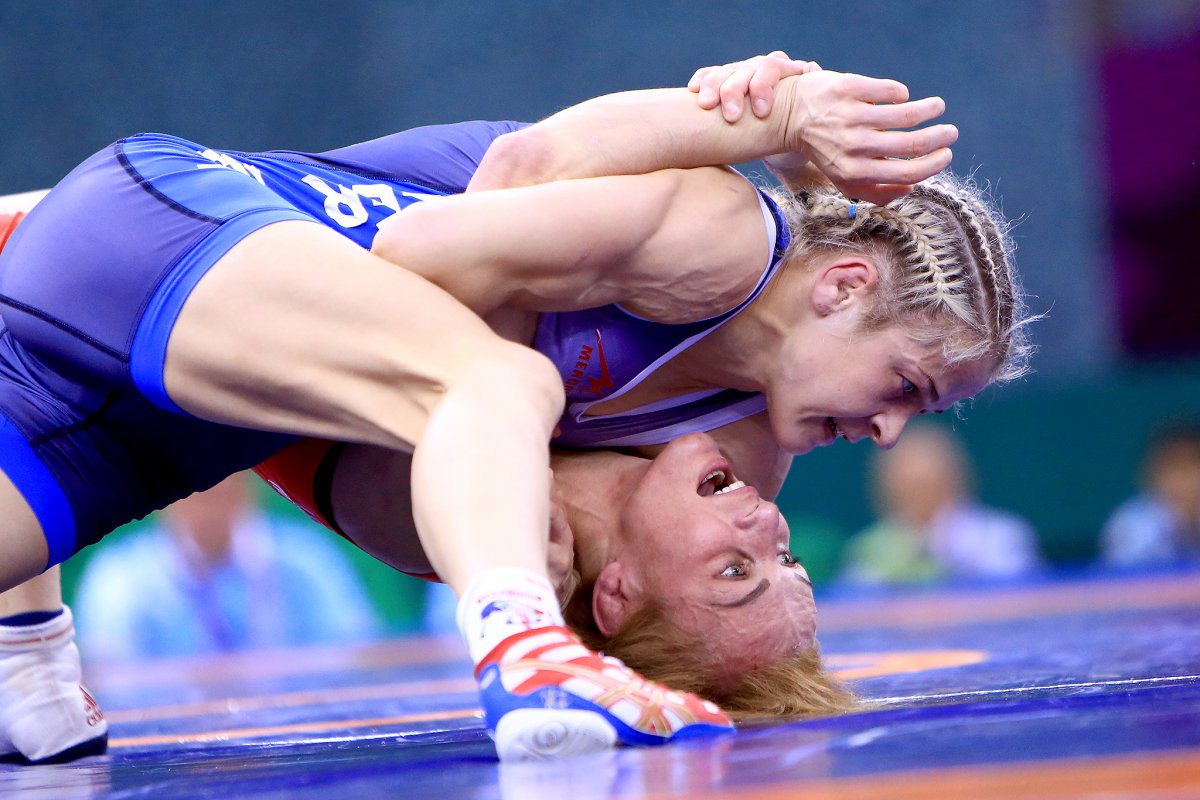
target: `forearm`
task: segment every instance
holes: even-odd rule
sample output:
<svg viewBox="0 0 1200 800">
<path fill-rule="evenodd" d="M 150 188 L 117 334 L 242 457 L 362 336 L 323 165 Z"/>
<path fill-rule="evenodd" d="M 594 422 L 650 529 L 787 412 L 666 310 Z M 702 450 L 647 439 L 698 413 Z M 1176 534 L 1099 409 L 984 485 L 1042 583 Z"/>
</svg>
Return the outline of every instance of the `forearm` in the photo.
<svg viewBox="0 0 1200 800">
<path fill-rule="evenodd" d="M 475 577 L 488 570 L 507 566 L 547 576 L 551 481 L 548 444 L 551 430 L 561 408 L 561 387 L 554 372 L 554 387 L 559 393 L 545 392 L 544 402 L 538 402 L 537 392 L 499 391 L 504 381 L 517 380 L 503 369 L 483 370 L 442 397 L 414 452 L 411 475 L 412 510 L 421 545 L 434 571 L 461 596 Z"/>
<path fill-rule="evenodd" d="M 470 184 L 470 191 L 538 184 L 563 179 L 628 174 L 642 174 L 663 169 L 696 167 L 752 160 L 789 149 L 788 100 L 796 79 L 782 80 L 777 89 L 782 101 L 766 120 L 748 114 L 736 123 L 727 123 L 718 111 L 701 109 L 687 89 L 661 89 L 634 91 L 607 95 L 573 106 L 521 131 L 504 135 L 493 143 Z"/>
<path fill-rule="evenodd" d="M 735 122 L 728 122 L 718 111 L 701 109 L 690 92 L 682 89 L 651 90 L 609 95 L 574 106 L 522 131 L 504 135 L 494 142 L 469 186 L 468 191 L 531 185 L 564 179 L 653 172 L 657 170 L 736 163 L 779 154 L 811 163 L 845 195 L 882 205 L 911 190 L 912 185 L 947 168 L 958 133 L 953 124 L 924 125 L 944 113 L 945 104 L 938 96 L 909 101 L 907 87 L 895 81 L 824 70 L 784 78 L 775 86 L 776 106 L 765 118 L 744 114 Z"/>
</svg>

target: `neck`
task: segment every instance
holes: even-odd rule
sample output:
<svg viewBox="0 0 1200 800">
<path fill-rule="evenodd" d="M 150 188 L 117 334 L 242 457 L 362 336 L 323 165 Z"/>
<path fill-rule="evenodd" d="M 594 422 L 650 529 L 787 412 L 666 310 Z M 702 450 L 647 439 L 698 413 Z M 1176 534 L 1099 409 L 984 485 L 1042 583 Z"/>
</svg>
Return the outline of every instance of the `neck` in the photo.
<svg viewBox="0 0 1200 800">
<path fill-rule="evenodd" d="M 686 364 L 694 375 L 708 385 L 747 391 L 763 391 L 768 384 L 771 373 L 779 365 L 780 353 L 790 333 L 803 322 L 805 305 L 801 300 L 805 292 L 804 273 L 799 264 L 784 264 L 779 267 L 779 272 L 747 308 L 711 334 L 689 351 L 691 358 Z"/>
<path fill-rule="evenodd" d="M 574 537 L 575 564 L 585 585 L 592 584 L 599 573 L 615 556 L 620 530 L 620 510 L 650 463 L 647 459 L 608 451 L 560 452 L 553 453 L 551 461 L 556 487 Z"/>
</svg>

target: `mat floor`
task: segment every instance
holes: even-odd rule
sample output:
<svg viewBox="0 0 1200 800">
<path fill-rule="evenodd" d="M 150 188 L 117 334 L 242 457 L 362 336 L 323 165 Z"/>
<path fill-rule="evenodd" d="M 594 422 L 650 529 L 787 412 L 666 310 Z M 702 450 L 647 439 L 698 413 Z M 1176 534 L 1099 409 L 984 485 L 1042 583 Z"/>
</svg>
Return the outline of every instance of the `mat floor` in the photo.
<svg viewBox="0 0 1200 800">
<path fill-rule="evenodd" d="M 353 649 L 285 651 L 87 669 L 90 687 L 107 712 L 111 727 L 110 753 L 62 766 L 24 767 L 0 763 L 0 797 L 57 800 L 84 798 L 341 798 L 470 799 L 732 798 L 736 800 L 832 798 L 1200 797 L 1200 573 L 1058 581 L 1015 587 L 827 600 L 821 605 L 820 638 L 830 664 L 870 703 L 863 712 L 834 719 L 752 726 L 731 737 L 650 749 L 630 749 L 556 763 L 499 764 L 485 735 L 464 650 L 455 639 L 406 639 Z"/>
</svg>

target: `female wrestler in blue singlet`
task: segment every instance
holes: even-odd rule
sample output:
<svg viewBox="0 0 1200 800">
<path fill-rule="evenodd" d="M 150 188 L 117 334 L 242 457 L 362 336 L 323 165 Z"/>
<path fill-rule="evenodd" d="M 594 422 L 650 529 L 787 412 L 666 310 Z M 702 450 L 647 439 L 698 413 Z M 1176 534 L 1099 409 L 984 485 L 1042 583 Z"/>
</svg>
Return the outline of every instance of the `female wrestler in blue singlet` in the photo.
<svg viewBox="0 0 1200 800">
<path fill-rule="evenodd" d="M 146 135 L 124 140 L 87 161 L 60 184 L 19 229 L 0 260 L 0 300 L 4 305 L 5 376 L 0 394 L 5 442 L 0 501 L 3 510 L 4 586 L 21 581 L 119 524 L 261 459 L 301 433 L 401 450 L 415 444 L 412 495 L 425 554 L 463 599 L 461 621 L 487 689 L 483 698 L 502 753 L 528 753 L 548 714 L 527 712 L 552 690 L 572 711 L 550 714 L 567 733 L 561 747 L 589 749 L 618 735 L 627 741 L 651 741 L 726 724 L 715 708 L 691 698 L 648 727 L 555 686 L 508 686 L 504 657 L 549 644 L 580 669 L 602 670 L 599 660 L 569 643 L 545 575 L 545 542 L 538 539 L 549 511 L 544 442 L 558 415 L 560 386 L 543 361 L 493 336 L 477 319 L 434 287 L 363 252 L 331 229 L 362 245 L 379 220 L 449 186 L 416 175 L 400 139 L 317 156 L 217 152 L 170 137 Z M 620 274 L 611 255 L 590 265 L 579 262 L 566 290 L 644 277 L 645 259 L 626 258 L 633 273 Z M 786 138 L 760 122 L 733 159 L 780 150 Z M 717 308 L 745 290 L 743 275 L 691 296 Z M 498 330 L 508 333 L 525 322 L 498 305 L 487 311 Z M 685 152 L 680 166 L 730 158 L 726 142 L 720 159 Z M 522 476 L 517 486 L 493 480 L 496 474 Z M 762 235 L 761 201 L 754 197 L 757 234 Z M 723 206 L 710 210 L 712 221 L 724 224 Z M 553 252 L 528 260 L 536 272 Z M 529 273 L 508 278 L 537 287 Z M 627 674 L 635 696 L 645 686 Z M 521 195 L 504 199 L 523 207 Z"/>
</svg>

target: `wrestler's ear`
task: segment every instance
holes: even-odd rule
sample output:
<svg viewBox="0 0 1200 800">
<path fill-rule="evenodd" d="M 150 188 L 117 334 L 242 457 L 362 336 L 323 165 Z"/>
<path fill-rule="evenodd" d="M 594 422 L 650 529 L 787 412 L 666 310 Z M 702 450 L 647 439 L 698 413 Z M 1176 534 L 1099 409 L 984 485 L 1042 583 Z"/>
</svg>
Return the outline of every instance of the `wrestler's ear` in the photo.
<svg viewBox="0 0 1200 800">
<path fill-rule="evenodd" d="M 877 265 L 870 257 L 859 255 L 850 255 L 819 264 L 817 276 L 811 290 L 811 302 L 818 315 L 824 317 L 850 308 L 866 299 L 878 287 L 879 273 Z"/>
<path fill-rule="evenodd" d="M 633 598 L 629 595 L 630 583 L 620 562 L 614 561 L 605 566 L 598 575 L 593 588 L 592 603 L 593 618 L 600 633 L 606 637 L 613 637 L 634 611 Z"/>
</svg>

